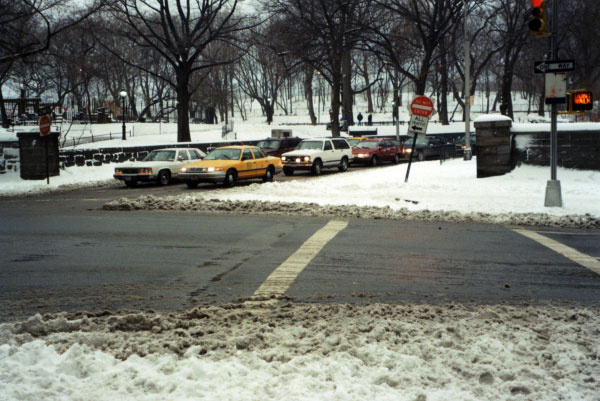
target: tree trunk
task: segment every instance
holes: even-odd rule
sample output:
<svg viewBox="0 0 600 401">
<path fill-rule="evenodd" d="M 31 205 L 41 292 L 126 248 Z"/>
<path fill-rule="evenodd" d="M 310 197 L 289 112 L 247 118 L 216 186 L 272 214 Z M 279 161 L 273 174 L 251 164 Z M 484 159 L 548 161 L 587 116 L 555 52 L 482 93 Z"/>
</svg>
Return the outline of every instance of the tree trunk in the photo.
<svg viewBox="0 0 600 401">
<path fill-rule="evenodd" d="M 365 83 L 365 85 L 369 85 L 368 87 L 366 91 L 367 101 L 367 113 L 373 113 L 373 108 L 372 93 L 371 86 L 370 84 L 369 86 L 370 79 L 369 81 L 368 64 L 368 58 L 366 54 L 363 57 L 363 76 Z"/>
<path fill-rule="evenodd" d="M 353 103 L 352 80 L 351 57 L 351 51 L 346 51 L 342 57 L 342 110 L 349 126 L 354 124 L 353 115 Z"/>
<path fill-rule="evenodd" d="M 317 121 L 314 110 L 313 97 L 313 91 L 312 87 L 313 75 L 312 71 L 313 71 L 311 67 L 305 68 L 304 83 L 304 91 L 307 103 L 307 107 L 312 125 L 316 125 Z"/>
<path fill-rule="evenodd" d="M 333 137 L 339 137 L 340 135 L 339 119 L 340 101 L 340 76 L 334 76 L 333 79 L 331 101 L 331 108 L 330 112 L 331 124 L 331 131 Z"/>
<path fill-rule="evenodd" d="M 191 142 L 191 138 L 189 126 L 189 106 L 190 96 L 188 88 L 190 72 L 185 69 L 177 71 L 177 86 L 176 90 L 177 100 L 177 142 Z"/>
<path fill-rule="evenodd" d="M 4 103 L 4 99 L 2 93 L 2 86 L 0 83 L 0 104 L 1 122 L 1 126 L 5 128 L 9 128 L 8 118 L 5 105 Z"/>
</svg>

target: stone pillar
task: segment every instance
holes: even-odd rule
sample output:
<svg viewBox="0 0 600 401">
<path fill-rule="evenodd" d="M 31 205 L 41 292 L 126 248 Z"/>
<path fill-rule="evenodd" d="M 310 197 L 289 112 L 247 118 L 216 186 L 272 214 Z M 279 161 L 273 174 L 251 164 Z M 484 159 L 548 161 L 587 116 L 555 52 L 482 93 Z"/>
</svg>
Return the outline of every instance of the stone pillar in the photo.
<svg viewBox="0 0 600 401">
<path fill-rule="evenodd" d="M 511 161 L 511 136 L 510 131 L 512 124 L 512 120 L 508 117 L 497 114 L 479 116 L 473 123 L 476 130 L 477 160 L 477 178 L 482 178 L 506 174 L 512 170 Z"/>
</svg>

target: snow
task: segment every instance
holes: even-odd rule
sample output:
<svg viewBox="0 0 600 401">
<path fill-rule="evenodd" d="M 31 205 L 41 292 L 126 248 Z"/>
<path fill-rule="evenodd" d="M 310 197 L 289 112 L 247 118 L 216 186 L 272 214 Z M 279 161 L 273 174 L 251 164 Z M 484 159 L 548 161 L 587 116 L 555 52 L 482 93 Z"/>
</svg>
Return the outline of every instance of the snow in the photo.
<svg viewBox="0 0 600 401">
<path fill-rule="evenodd" d="M 370 400 L 421 401 L 474 400 L 598 401 L 600 396 L 600 312 L 597 307 L 559 304 L 480 305 L 476 304 L 307 304 L 259 302 L 203 306 L 180 312 L 127 311 L 96 314 L 83 312 L 36 315 L 27 320 L 0 324 L 0 401 L 75 400 L 284 400 L 299 401 L 330 400 Z M 557 225 L 600 228 L 600 172 L 559 169 L 564 208 L 544 208 L 543 201 L 550 168 L 522 166 L 505 176 L 477 179 L 475 161 L 447 160 L 413 163 L 408 182 L 404 182 L 407 164 L 391 165 L 376 169 L 356 167 L 345 173 L 326 174 L 315 179 L 247 185 L 207 192 L 182 187 L 182 195 L 160 198 L 149 196 L 109 201 L 104 208 L 121 210 L 165 208 L 227 212 L 310 214 L 358 217 L 433 219 L 536 225 Z M 112 174 L 115 164 L 94 167 L 69 167 L 47 181 L 22 181 L 14 171 L 0 176 L 0 196 L 12 196 L 115 184 Z M 172 125 L 163 124 L 161 135 L 156 125 L 135 125 L 135 137 L 91 144 L 86 147 L 176 143 Z M 259 139 L 269 136 L 272 127 L 257 123 L 237 124 L 237 139 Z M 193 125 L 193 142 L 221 141 L 220 128 Z M 323 127 L 289 126 L 297 136 L 326 136 Z M 395 134 L 395 126 L 379 127 L 379 134 Z M 449 128 L 430 123 L 431 132 L 443 132 Z"/>
</svg>

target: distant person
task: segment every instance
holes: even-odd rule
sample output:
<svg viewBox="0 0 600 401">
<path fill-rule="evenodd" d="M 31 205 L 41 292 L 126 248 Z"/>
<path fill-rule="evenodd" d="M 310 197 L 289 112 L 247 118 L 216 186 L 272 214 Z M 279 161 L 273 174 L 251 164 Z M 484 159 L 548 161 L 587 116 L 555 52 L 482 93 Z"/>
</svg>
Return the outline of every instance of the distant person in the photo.
<svg viewBox="0 0 600 401">
<path fill-rule="evenodd" d="M 369 114 L 368 117 L 368 124 L 366 125 L 371 126 L 372 124 L 372 114 Z"/>
<path fill-rule="evenodd" d="M 357 114 L 358 126 L 361 126 L 362 125 L 363 115 L 359 112 L 358 116 Z"/>
</svg>

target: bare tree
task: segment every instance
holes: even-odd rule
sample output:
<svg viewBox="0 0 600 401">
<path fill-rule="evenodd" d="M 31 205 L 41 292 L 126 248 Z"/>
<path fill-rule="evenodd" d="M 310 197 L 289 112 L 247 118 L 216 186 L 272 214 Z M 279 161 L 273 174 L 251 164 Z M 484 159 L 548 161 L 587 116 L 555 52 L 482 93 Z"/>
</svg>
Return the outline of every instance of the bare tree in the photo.
<svg viewBox="0 0 600 401">
<path fill-rule="evenodd" d="M 191 76 L 199 71 L 232 62 L 232 59 L 223 58 L 216 52 L 211 52 L 210 48 L 220 42 L 234 43 L 237 33 L 247 28 L 235 14 L 238 0 L 119 0 L 113 9 L 113 15 L 124 24 L 120 32 L 122 40 L 127 40 L 134 46 L 148 51 L 166 61 L 170 66 L 173 74 L 162 74 L 130 59 L 127 54 L 117 54 L 123 61 L 167 82 L 176 91 L 178 124 L 177 137 L 179 142 L 190 142 L 189 117 L 190 97 L 196 88 L 191 85 Z M 104 43 L 111 49 L 115 43 Z"/>
</svg>

